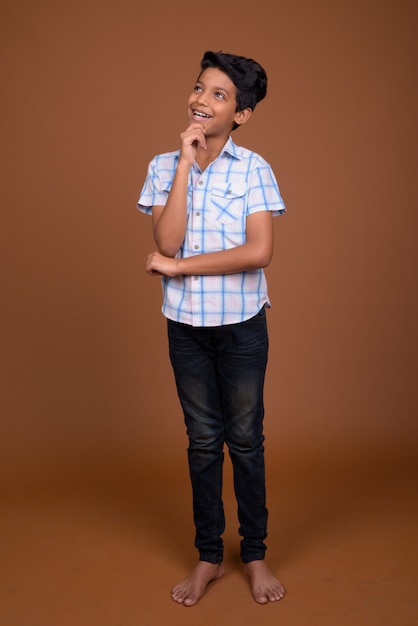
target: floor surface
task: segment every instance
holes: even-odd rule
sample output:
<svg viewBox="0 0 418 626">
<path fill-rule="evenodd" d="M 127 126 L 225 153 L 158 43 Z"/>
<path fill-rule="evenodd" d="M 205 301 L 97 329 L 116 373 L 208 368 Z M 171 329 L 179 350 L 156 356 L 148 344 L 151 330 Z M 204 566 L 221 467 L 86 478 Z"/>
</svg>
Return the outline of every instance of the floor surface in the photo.
<svg viewBox="0 0 418 626">
<path fill-rule="evenodd" d="M 225 501 L 227 514 L 225 577 L 211 584 L 204 598 L 194 607 L 177 606 L 170 598 L 170 587 L 186 575 L 195 563 L 189 487 L 186 467 L 176 459 L 174 466 L 157 472 L 153 466 L 114 468 L 40 477 L 7 483 L 1 499 L 1 523 L 0 626 L 162 626 L 214 625 L 267 626 L 274 623 L 289 626 L 411 626 L 418 623 L 418 542 L 418 466 L 410 456 L 358 462 L 349 459 L 269 462 L 268 485 L 270 519 L 268 562 L 288 591 L 282 602 L 261 606 L 253 601 L 238 556 L 237 521 L 228 465 L 226 469 Z"/>
</svg>

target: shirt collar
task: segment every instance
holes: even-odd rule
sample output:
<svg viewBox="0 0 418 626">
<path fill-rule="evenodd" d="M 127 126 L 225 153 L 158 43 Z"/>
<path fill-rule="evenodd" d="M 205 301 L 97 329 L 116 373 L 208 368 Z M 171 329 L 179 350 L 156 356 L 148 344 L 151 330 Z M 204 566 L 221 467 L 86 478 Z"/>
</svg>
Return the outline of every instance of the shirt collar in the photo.
<svg viewBox="0 0 418 626">
<path fill-rule="evenodd" d="M 241 159 L 241 157 L 238 146 L 234 143 L 230 135 L 226 143 L 220 153 L 220 156 L 226 153 L 235 158 L 240 159 Z"/>
<path fill-rule="evenodd" d="M 243 155 L 241 155 L 239 146 L 236 145 L 230 137 L 229 137 L 223 148 L 221 150 L 217 158 L 217 159 L 221 157 L 225 154 L 227 154 L 234 158 L 241 160 Z M 180 150 L 177 150 L 176 157 L 178 159 L 180 154 Z M 197 163 L 195 162 L 193 168 L 199 169 Z"/>
</svg>

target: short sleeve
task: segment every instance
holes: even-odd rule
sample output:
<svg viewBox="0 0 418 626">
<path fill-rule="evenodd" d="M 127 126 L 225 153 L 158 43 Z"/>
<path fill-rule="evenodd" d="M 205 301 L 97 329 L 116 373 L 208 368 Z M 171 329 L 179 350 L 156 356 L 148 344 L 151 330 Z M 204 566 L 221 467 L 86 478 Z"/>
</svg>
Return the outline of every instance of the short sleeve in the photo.
<svg viewBox="0 0 418 626">
<path fill-rule="evenodd" d="M 267 162 L 261 160 L 250 174 L 248 195 L 247 212 L 249 214 L 265 210 L 271 211 L 274 216 L 282 215 L 286 210 L 284 202 L 281 196 L 278 184 L 276 178 L 272 169 Z"/>
<path fill-rule="evenodd" d="M 146 214 L 152 214 L 152 207 L 157 205 L 162 206 L 166 205 L 168 194 L 167 185 L 161 182 L 161 178 L 158 172 L 157 160 L 155 157 L 149 164 L 146 178 L 137 203 L 137 208 L 142 212 Z"/>
</svg>

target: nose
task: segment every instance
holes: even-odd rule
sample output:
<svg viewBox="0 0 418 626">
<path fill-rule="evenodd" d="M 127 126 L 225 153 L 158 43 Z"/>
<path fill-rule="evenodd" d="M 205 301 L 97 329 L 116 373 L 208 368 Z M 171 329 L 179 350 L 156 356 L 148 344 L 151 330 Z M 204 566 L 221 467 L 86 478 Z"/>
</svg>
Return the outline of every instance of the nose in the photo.
<svg viewBox="0 0 418 626">
<path fill-rule="evenodd" d="M 197 102 L 202 105 L 205 106 L 207 106 L 207 99 L 204 91 L 201 91 L 198 95 Z"/>
</svg>

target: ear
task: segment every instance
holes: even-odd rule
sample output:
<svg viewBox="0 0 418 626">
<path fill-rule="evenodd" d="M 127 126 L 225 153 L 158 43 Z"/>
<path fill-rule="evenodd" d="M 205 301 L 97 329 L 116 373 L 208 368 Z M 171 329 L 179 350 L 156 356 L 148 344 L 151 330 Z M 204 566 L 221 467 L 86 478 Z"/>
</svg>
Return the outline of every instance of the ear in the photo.
<svg viewBox="0 0 418 626">
<path fill-rule="evenodd" d="M 242 110 L 237 112 L 235 116 L 234 121 L 236 124 L 241 125 L 248 121 L 252 114 L 252 109 L 248 107 L 248 108 Z"/>
</svg>

